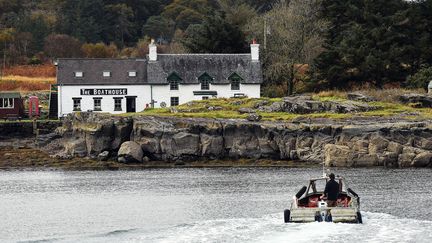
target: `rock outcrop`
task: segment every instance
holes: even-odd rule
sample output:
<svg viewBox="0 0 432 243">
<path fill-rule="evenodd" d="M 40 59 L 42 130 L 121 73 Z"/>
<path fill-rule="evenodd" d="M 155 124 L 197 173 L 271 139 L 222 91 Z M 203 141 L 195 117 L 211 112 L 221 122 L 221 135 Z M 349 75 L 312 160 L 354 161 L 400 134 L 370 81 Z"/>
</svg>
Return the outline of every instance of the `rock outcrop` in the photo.
<svg viewBox="0 0 432 243">
<path fill-rule="evenodd" d="M 143 152 L 141 147 L 138 143 L 131 141 L 125 141 L 121 146 L 118 152 L 118 162 L 125 163 L 141 163 L 143 158 Z"/>
<path fill-rule="evenodd" d="M 275 102 L 270 105 L 266 103 L 256 105 L 256 109 L 262 112 L 287 112 L 297 114 L 305 114 L 327 112 L 339 113 L 362 112 L 378 109 L 376 107 L 360 102 L 350 100 L 346 101 L 321 101 L 313 100 L 311 96 L 302 95 L 300 96 L 285 97 L 281 102 Z"/>
<path fill-rule="evenodd" d="M 245 120 L 231 120 L 195 118 L 172 118 L 141 116 L 129 118 L 88 113 L 80 113 L 66 118 L 63 126 L 58 131 L 63 148 L 62 155 L 97 157 L 101 152 L 109 151 L 113 159 L 124 158 L 128 154 L 140 163 L 145 156 L 145 160 L 183 162 L 181 161 L 220 159 L 238 159 L 242 158 L 304 161 L 313 163 L 324 162 L 329 166 L 345 166 L 349 167 L 364 166 L 411 167 L 432 167 L 432 124 L 428 122 L 395 122 L 379 123 L 375 121 L 342 121 L 298 123 L 274 122 L 252 122 Z M 119 146 L 128 141 L 132 141 L 126 144 L 133 146 L 127 154 Z"/>
<path fill-rule="evenodd" d="M 410 104 L 414 105 L 418 108 L 431 108 L 432 106 L 432 96 L 425 94 L 420 94 L 413 93 L 409 94 L 401 95 L 399 98 L 402 103 L 406 104 Z"/>
</svg>

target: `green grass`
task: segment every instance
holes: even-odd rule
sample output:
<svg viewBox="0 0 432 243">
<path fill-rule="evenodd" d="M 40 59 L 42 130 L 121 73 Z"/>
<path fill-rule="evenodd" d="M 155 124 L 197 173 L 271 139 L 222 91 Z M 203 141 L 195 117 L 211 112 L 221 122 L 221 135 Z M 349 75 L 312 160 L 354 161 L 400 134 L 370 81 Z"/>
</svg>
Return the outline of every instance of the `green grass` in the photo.
<svg viewBox="0 0 432 243">
<path fill-rule="evenodd" d="M 148 109 L 139 113 L 134 113 L 122 114 L 119 116 L 134 116 L 138 115 L 151 116 L 177 117 L 190 118 L 210 118 L 233 119 L 245 119 L 248 114 L 241 114 L 237 111 L 241 108 L 253 108 L 258 102 L 267 101 L 269 105 L 275 102 L 281 101 L 281 98 L 265 98 L 255 99 L 242 98 L 238 99 L 214 99 L 199 101 L 194 101 L 172 108 L 166 108 Z M 343 114 L 327 112 L 307 114 L 303 115 L 283 112 L 276 112 L 270 113 L 257 111 L 261 115 L 265 121 L 291 121 L 295 119 L 308 118 L 347 119 L 354 116 L 365 117 L 390 117 L 402 115 L 407 119 L 432 119 L 432 109 L 428 108 L 415 108 L 409 105 L 405 105 L 397 103 L 385 102 L 369 102 L 368 105 L 377 107 L 379 109 L 373 111 L 353 113 Z M 347 100 L 345 96 L 330 94 L 329 96 L 319 95 L 314 95 L 312 99 L 322 101 L 333 101 L 342 102 Z M 209 107 L 217 107 L 221 110 L 209 110 Z"/>
</svg>

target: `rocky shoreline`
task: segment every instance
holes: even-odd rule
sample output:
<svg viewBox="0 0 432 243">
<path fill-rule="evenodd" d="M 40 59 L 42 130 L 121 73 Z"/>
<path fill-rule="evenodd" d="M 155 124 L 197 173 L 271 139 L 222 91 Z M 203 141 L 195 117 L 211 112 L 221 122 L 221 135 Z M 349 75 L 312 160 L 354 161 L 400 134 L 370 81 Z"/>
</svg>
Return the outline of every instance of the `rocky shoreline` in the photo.
<svg viewBox="0 0 432 243">
<path fill-rule="evenodd" d="M 65 118 L 63 125 L 56 130 L 55 139 L 45 139 L 46 143 L 39 143 L 40 148 L 48 152 L 55 158 L 60 159 L 87 158 L 98 161 L 113 161 L 122 164 L 136 164 L 143 165 L 156 164 L 163 165 L 167 164 L 182 165 L 196 161 L 205 166 L 215 160 L 231 162 L 243 159 L 254 161 L 266 160 L 271 161 L 297 161 L 308 164 L 318 164 L 324 161 L 327 166 L 346 167 L 362 167 L 383 166 L 395 168 L 414 167 L 432 167 L 432 123 L 428 121 L 396 121 L 381 119 L 366 119 L 340 120 L 336 121 L 321 119 L 293 123 L 281 122 L 252 122 L 243 120 L 190 118 L 155 117 L 145 116 L 125 117 L 91 113 L 78 113 Z"/>
</svg>

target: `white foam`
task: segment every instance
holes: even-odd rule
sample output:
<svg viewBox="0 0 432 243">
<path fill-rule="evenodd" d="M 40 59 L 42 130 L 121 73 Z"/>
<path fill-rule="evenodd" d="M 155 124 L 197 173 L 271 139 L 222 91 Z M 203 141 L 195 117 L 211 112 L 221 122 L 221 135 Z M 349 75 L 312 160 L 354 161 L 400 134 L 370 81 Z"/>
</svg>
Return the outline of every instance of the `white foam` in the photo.
<svg viewBox="0 0 432 243">
<path fill-rule="evenodd" d="M 179 225 L 150 232 L 137 230 L 121 232 L 114 234 L 102 235 L 95 237 L 86 237 L 78 239 L 73 239 L 82 242 L 155 242 L 163 243 L 180 242 L 303 242 L 406 242 L 432 242 L 432 221 L 423 221 L 419 220 L 398 218 L 388 214 L 379 213 L 363 212 L 363 216 L 364 224 L 323 223 L 287 224 L 283 224 L 283 214 L 275 214 L 267 215 L 261 218 L 244 218 L 211 220 Z"/>
</svg>

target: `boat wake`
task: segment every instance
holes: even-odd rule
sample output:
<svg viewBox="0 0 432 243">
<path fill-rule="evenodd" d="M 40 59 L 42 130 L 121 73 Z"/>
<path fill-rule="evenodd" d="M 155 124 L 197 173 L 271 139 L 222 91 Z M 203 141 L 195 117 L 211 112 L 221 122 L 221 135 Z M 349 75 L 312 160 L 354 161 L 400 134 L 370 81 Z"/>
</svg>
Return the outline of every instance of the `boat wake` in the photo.
<svg viewBox="0 0 432 243">
<path fill-rule="evenodd" d="M 431 242 L 432 238 L 432 221 L 424 221 L 412 219 L 397 218 L 391 215 L 382 213 L 362 212 L 363 216 L 364 224 L 320 223 L 316 222 L 312 223 L 296 224 L 297 223 L 283 224 L 283 214 L 275 214 L 267 215 L 261 218 L 249 218 L 223 219 L 204 221 L 188 224 L 182 224 L 166 228 L 155 230 L 119 230 L 109 233 L 84 237 L 84 238 L 64 240 L 64 242 L 72 242 L 76 241 L 85 242 L 285 242 L 289 241 L 302 242 L 354 242 L 358 241 L 363 242 Z"/>
</svg>

